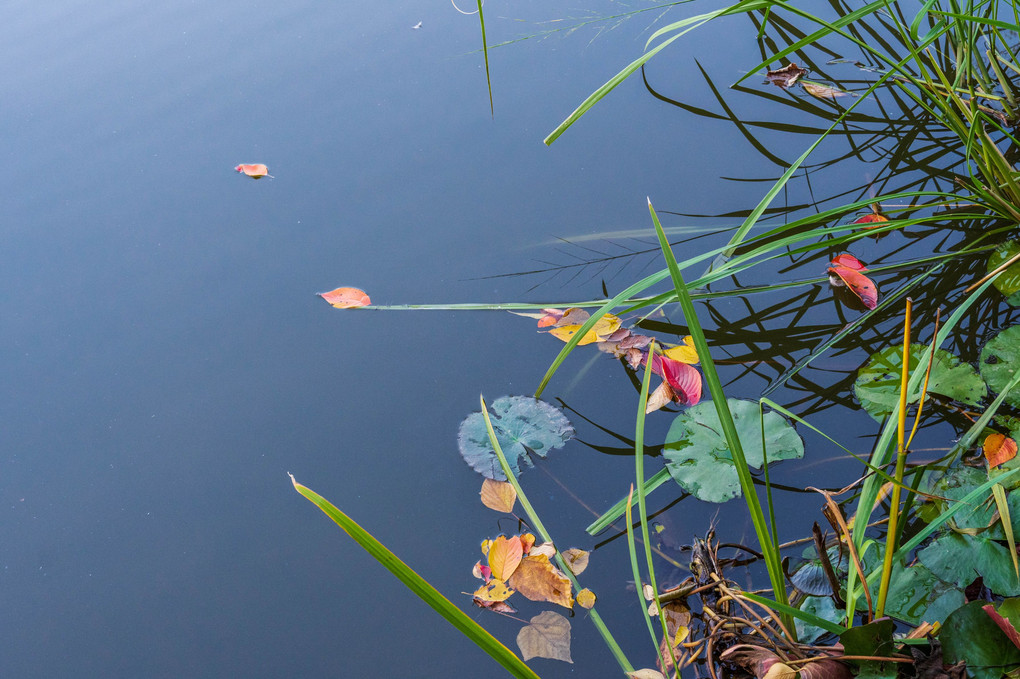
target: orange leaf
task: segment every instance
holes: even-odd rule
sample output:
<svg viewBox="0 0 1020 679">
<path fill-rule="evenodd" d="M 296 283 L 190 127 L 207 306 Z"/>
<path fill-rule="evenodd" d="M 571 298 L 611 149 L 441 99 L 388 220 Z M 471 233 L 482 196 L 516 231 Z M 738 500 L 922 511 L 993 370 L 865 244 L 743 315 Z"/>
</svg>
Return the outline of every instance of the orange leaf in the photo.
<svg viewBox="0 0 1020 679">
<path fill-rule="evenodd" d="M 553 567 L 546 555 L 537 556 L 531 555 L 521 560 L 520 564 L 508 581 L 511 586 L 529 599 L 536 601 L 547 601 L 572 609 L 571 581 Z"/>
<path fill-rule="evenodd" d="M 1016 456 L 1018 451 L 1018 446 L 1016 441 L 999 433 L 993 433 L 986 437 L 983 447 L 990 468 L 996 467 L 1010 460 Z"/>
<path fill-rule="evenodd" d="M 481 587 L 473 593 L 474 598 L 483 601 L 503 601 L 513 594 L 514 590 L 509 587 L 506 582 L 497 579 L 493 579 Z"/>
<path fill-rule="evenodd" d="M 269 173 L 266 164 L 239 164 L 234 168 L 237 172 L 245 174 L 254 179 L 259 179 L 266 176 L 273 178 Z"/>
<path fill-rule="evenodd" d="M 847 266 L 835 263 L 827 269 L 830 275 L 830 283 L 837 287 L 847 286 L 860 300 L 867 309 L 875 309 L 878 302 L 878 292 L 877 288 L 872 280 L 860 272 L 865 269 L 856 270 Z"/>
<path fill-rule="evenodd" d="M 528 554 L 531 550 L 534 545 L 536 539 L 534 535 L 529 533 L 527 533 L 520 536 L 523 548 L 523 553 Z"/>
<path fill-rule="evenodd" d="M 576 598 L 577 604 L 586 609 L 590 609 L 594 606 L 596 599 L 595 594 L 586 588 L 578 592 Z"/>
<path fill-rule="evenodd" d="M 499 536 L 491 542 L 488 553 L 488 564 L 492 571 L 492 577 L 501 580 L 506 580 L 514 573 L 521 561 L 523 554 L 523 546 L 519 535 L 508 539 L 503 536 Z"/>
<path fill-rule="evenodd" d="M 340 309 L 355 308 L 370 305 L 371 301 L 368 295 L 363 291 L 357 288 L 349 287 L 341 287 L 328 292 L 316 293 L 334 307 Z"/>
<path fill-rule="evenodd" d="M 836 266 L 840 265 L 858 271 L 867 271 L 867 269 L 855 256 L 845 253 L 838 255 L 832 260 L 832 265 Z"/>
<path fill-rule="evenodd" d="M 871 224 L 871 226 L 866 226 L 865 229 L 871 229 L 878 228 L 880 224 L 890 221 L 885 216 L 878 213 L 872 213 L 863 216 L 853 221 L 852 224 Z"/>
<path fill-rule="evenodd" d="M 498 512 L 511 513 L 517 498 L 517 494 L 512 484 L 502 481 L 498 481 L 486 478 L 483 482 L 480 494 L 481 500 L 484 505 Z"/>
</svg>

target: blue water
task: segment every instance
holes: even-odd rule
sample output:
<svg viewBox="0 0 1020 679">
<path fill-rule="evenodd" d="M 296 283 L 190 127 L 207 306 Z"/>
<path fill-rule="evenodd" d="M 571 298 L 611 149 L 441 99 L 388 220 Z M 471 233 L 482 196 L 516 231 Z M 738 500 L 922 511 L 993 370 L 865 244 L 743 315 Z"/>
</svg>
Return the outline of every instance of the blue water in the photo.
<svg viewBox="0 0 1020 679">
<path fill-rule="evenodd" d="M 653 259 L 572 277 L 482 278 L 574 261 L 585 252 L 554 239 L 649 228 L 646 195 L 663 211 L 721 213 L 753 207 L 767 184 L 726 182 L 718 177 L 774 178 L 782 169 L 754 152 L 729 122 L 699 118 L 651 97 L 638 77 L 629 81 L 549 149 L 540 142 L 586 95 L 640 53 L 660 11 L 579 26 L 593 17 L 651 7 L 649 3 L 490 2 L 486 7 L 490 43 L 534 36 L 490 52 L 495 115 L 490 114 L 477 20 L 441 3 L 105 2 L 9 3 L 0 22 L 0 154 L 2 391 L 0 395 L 0 619 L 4 639 L 0 675 L 7 677 L 383 677 L 498 676 L 499 668 L 410 594 L 290 487 L 288 471 L 348 512 L 512 647 L 520 624 L 470 607 L 471 571 L 481 539 L 517 529 L 477 503 L 479 479 L 456 454 L 456 426 L 485 397 L 532 393 L 559 346 L 525 319 L 497 312 L 340 312 L 313 294 L 346 284 L 366 289 L 376 304 L 576 300 L 614 293 L 661 265 Z M 695 68 L 697 57 L 725 87 L 757 60 L 751 25 L 738 19 L 688 37 L 648 74 L 697 107 L 716 101 Z M 636 398 L 621 366 L 577 353 L 546 392 L 608 430 L 632 436 Z M 587 445 L 627 447 L 572 413 L 580 436 L 545 467 L 597 512 L 627 492 L 632 458 L 600 454 Z M 594 556 L 584 582 L 600 595 L 600 609 L 638 667 L 654 664 L 620 540 Z M 524 484 L 561 546 L 594 547 L 582 530 L 592 517 L 542 471 L 529 471 Z M 541 676 L 616 676 L 610 657 L 582 610 L 573 619 L 575 665 L 533 661 Z M 718 508 L 686 502 L 679 516 L 686 540 L 703 533 Z M 740 506 L 721 509 L 731 542 L 750 537 Z M 232 171 L 238 163 L 266 163 L 276 179 L 251 180 Z M 767 382 L 751 375 L 733 395 L 754 396 Z M 839 467 L 798 482 L 840 485 Z M 747 313 L 735 300 L 714 306 L 723 316 Z M 649 439 L 661 440 L 670 417 L 649 424 Z M 594 239 L 583 244 L 611 253 L 616 246 Z M 813 498 L 789 500 L 791 508 L 818 506 Z M 523 619 L 546 608 L 524 602 Z M 794 137 L 788 161 L 806 144 Z M 694 11 L 680 6 L 666 20 Z"/>
</svg>

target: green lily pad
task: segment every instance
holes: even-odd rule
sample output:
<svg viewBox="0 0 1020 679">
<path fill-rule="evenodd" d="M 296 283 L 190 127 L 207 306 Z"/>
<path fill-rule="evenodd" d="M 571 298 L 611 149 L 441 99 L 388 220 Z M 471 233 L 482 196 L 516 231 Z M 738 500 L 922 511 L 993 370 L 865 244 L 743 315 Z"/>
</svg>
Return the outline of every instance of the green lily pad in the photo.
<svg viewBox="0 0 1020 679">
<path fill-rule="evenodd" d="M 1006 301 L 1012 306 L 1020 306 L 1020 262 L 1015 262 L 1006 269 L 1001 275 L 997 277 L 993 284 L 1006 297 Z M 1016 241 L 1007 241 L 992 253 L 988 261 L 988 271 L 990 272 L 1020 253 L 1020 244 Z"/>
<path fill-rule="evenodd" d="M 951 519 L 952 526 L 958 530 L 981 534 L 992 539 L 1004 539 L 1004 532 L 999 521 L 991 523 L 996 511 L 995 503 L 987 499 L 963 507 Z M 953 501 L 960 501 L 968 494 L 987 480 L 987 472 L 971 467 L 957 466 L 951 468 L 943 475 L 930 484 L 930 491 L 933 495 Z M 948 504 L 940 499 L 933 502 L 939 513 L 948 509 Z M 1020 517 L 1013 517 L 1014 522 Z M 992 496 L 990 490 L 987 498 Z"/>
<path fill-rule="evenodd" d="M 918 553 L 919 562 L 942 580 L 961 588 L 965 587 L 981 576 L 984 583 L 992 592 L 1004 596 L 1015 596 L 1020 594 L 1020 581 L 1017 577 L 1007 548 L 995 541 L 968 535 L 948 534 L 939 538 Z"/>
<path fill-rule="evenodd" d="M 940 579 L 922 564 L 909 567 L 895 564 L 892 573 L 885 611 L 888 615 L 916 626 L 922 622 L 934 623 L 946 620 L 951 613 L 964 604 L 966 600 L 962 589 Z"/>
<path fill-rule="evenodd" d="M 669 473 L 680 486 L 701 500 L 720 503 L 741 495 L 738 476 L 713 403 L 709 401 L 691 407 L 675 418 L 666 436 L 664 455 Z M 750 467 L 761 468 L 764 461 L 762 446 L 762 422 L 759 416 L 759 405 L 755 401 L 727 399 L 747 463 Z M 804 452 L 803 441 L 786 419 L 772 411 L 764 414 L 764 432 L 769 462 L 784 459 L 802 458 Z"/>
<path fill-rule="evenodd" d="M 859 370 L 857 379 L 854 384 L 854 393 L 867 412 L 880 421 L 890 414 L 899 401 L 902 365 L 902 346 L 891 346 L 873 354 L 867 363 Z M 934 353 L 927 391 L 970 405 L 978 405 L 987 393 L 987 388 L 976 370 L 970 364 L 964 363 L 947 351 L 938 349 Z M 911 344 L 909 370 L 914 371 L 930 348 L 920 344 Z M 917 402 L 919 391 L 910 395 L 909 402 Z"/>
<path fill-rule="evenodd" d="M 1014 325 L 1004 330 L 986 344 L 981 350 L 979 365 L 981 373 L 991 390 L 996 393 L 1000 393 L 1015 376 L 1016 371 L 1020 368 L 1020 325 Z M 1020 388 L 1013 390 L 1006 398 L 1007 402 L 1014 406 L 1020 407 Z"/>
<path fill-rule="evenodd" d="M 809 596 L 804 598 L 799 608 L 803 611 L 813 614 L 821 618 L 840 625 L 846 616 L 843 608 L 837 609 L 831 596 Z M 827 633 L 824 629 L 803 621 L 798 618 L 794 620 L 799 643 L 811 644 Z"/>
<path fill-rule="evenodd" d="M 516 475 L 520 473 L 522 461 L 526 466 L 533 466 L 530 454 L 545 457 L 550 450 L 560 447 L 574 435 L 574 429 L 565 416 L 554 406 L 534 398 L 523 396 L 504 396 L 489 404 L 490 418 L 496 437 L 510 467 Z M 498 459 L 489 440 L 482 412 L 476 412 L 468 416 L 460 425 L 458 440 L 460 453 L 473 469 L 489 479 L 506 480 Z"/>
<path fill-rule="evenodd" d="M 944 665 L 948 666 L 962 660 L 967 663 L 967 675 L 973 679 L 999 679 L 1020 665 L 1020 649 L 1013 645 L 1005 634 L 983 609 L 987 602 L 975 601 L 961 607 L 947 618 L 939 634 L 942 645 Z"/>
</svg>

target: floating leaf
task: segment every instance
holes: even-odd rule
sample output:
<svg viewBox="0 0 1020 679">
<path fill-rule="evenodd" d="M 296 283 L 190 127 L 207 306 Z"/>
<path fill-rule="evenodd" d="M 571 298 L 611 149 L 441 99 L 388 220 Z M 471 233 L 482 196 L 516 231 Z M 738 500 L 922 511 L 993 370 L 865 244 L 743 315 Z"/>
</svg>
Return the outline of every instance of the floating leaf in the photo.
<svg viewBox="0 0 1020 679">
<path fill-rule="evenodd" d="M 854 393 L 867 412 L 880 421 L 890 414 L 899 402 L 902 366 L 902 346 L 890 346 L 874 354 L 858 372 L 858 376 L 854 384 Z M 985 397 L 987 390 L 980 376 L 970 364 L 964 363 L 947 351 L 938 348 L 933 356 L 927 391 L 970 405 L 977 405 Z M 919 366 L 921 359 L 927 355 L 929 348 L 920 344 L 912 344 L 910 348 L 909 368 L 912 372 Z M 909 395 L 908 402 L 915 402 L 919 397 L 919 391 Z"/>
<path fill-rule="evenodd" d="M 256 180 L 266 176 L 273 178 L 269 173 L 266 164 L 239 164 L 234 168 L 237 172 L 242 173 Z"/>
<path fill-rule="evenodd" d="M 564 415 L 556 408 L 535 398 L 523 396 L 506 396 L 495 400 L 489 407 L 492 425 L 498 441 L 511 469 L 516 474 L 520 474 L 522 461 L 527 466 L 533 466 L 530 453 L 544 458 L 550 450 L 560 447 L 574 435 L 574 429 Z M 502 481 L 506 480 L 495 453 L 490 443 L 482 414 L 478 412 L 470 415 L 462 421 L 459 429 L 458 442 L 460 453 L 473 469 L 488 478 Z"/>
<path fill-rule="evenodd" d="M 856 219 L 851 223 L 856 224 L 871 224 L 863 228 L 867 229 L 872 229 L 877 228 L 883 224 L 889 222 L 888 218 L 879 212 L 877 204 L 873 204 L 871 213 L 862 216 Z"/>
<path fill-rule="evenodd" d="M 480 493 L 481 501 L 485 506 L 498 512 L 511 513 L 515 504 L 517 497 L 517 493 L 513 485 L 507 482 L 484 478 Z"/>
<path fill-rule="evenodd" d="M 349 287 L 340 287 L 328 292 L 316 293 L 334 307 L 340 309 L 354 308 L 371 305 L 371 301 L 368 295 L 363 291 L 357 288 Z"/>
<path fill-rule="evenodd" d="M 657 411 L 673 401 L 675 396 L 674 392 L 667 382 L 664 381 L 647 397 L 645 413 L 647 414 Z"/>
<path fill-rule="evenodd" d="M 667 434 L 664 455 L 669 473 L 680 486 L 703 501 L 724 502 L 741 494 L 738 476 L 713 403 L 707 402 L 692 407 L 675 418 Z M 760 468 L 763 463 L 762 438 L 758 402 L 745 400 L 726 399 L 749 466 Z M 764 431 L 768 462 L 802 457 L 804 453 L 803 441 L 792 426 L 778 413 L 766 412 L 764 416 Z"/>
<path fill-rule="evenodd" d="M 476 606 L 488 609 L 498 613 L 514 615 L 518 611 L 504 601 L 485 601 L 474 597 L 473 601 Z"/>
<path fill-rule="evenodd" d="M 689 335 L 683 339 L 683 344 L 679 345 L 663 350 L 662 354 L 670 359 L 684 363 L 693 365 L 699 363 L 699 358 L 693 341 L 693 337 Z"/>
<path fill-rule="evenodd" d="M 945 666 L 964 660 L 967 665 L 967 675 L 973 679 L 1001 679 L 1006 672 L 1020 663 L 1020 650 L 1011 643 L 1009 639 L 983 609 L 987 602 L 978 600 L 962 606 L 946 618 L 938 637 L 942 644 Z"/>
<path fill-rule="evenodd" d="M 836 287 L 846 286 L 858 297 L 863 305 L 870 310 L 876 308 L 878 301 L 878 290 L 873 281 L 861 272 L 868 270 L 857 259 L 850 255 L 845 254 L 835 257 L 828 269 L 830 284 Z"/>
<path fill-rule="evenodd" d="M 1000 433 L 994 433 L 987 436 L 983 444 L 983 450 L 990 468 L 994 468 L 1016 457 L 1018 449 L 1017 442 L 1013 439 L 1006 436 Z"/>
<path fill-rule="evenodd" d="M 588 320 L 589 314 L 582 309 L 575 308 L 566 310 L 563 316 L 547 333 L 565 342 L 569 341 L 580 329 L 583 324 Z M 611 314 L 604 314 L 593 326 L 578 343 L 578 345 L 585 345 L 597 342 L 619 330 L 621 325 L 621 319 Z"/>
<path fill-rule="evenodd" d="M 514 592 L 505 581 L 496 579 L 492 579 L 473 593 L 475 599 L 483 601 L 503 601 L 510 597 Z"/>
<path fill-rule="evenodd" d="M 855 257 L 847 253 L 837 255 L 832 261 L 832 266 L 843 266 L 858 271 L 867 271 L 867 268 Z"/>
<path fill-rule="evenodd" d="M 848 96 L 847 92 L 826 86 L 809 83 L 802 83 L 803 89 L 812 96 L 822 99 L 834 99 L 839 97 Z"/>
<path fill-rule="evenodd" d="M 894 564 L 888 592 L 885 612 L 890 616 L 917 626 L 923 622 L 933 623 L 944 621 L 951 612 L 966 602 L 962 589 L 940 579 L 922 564 L 909 567 Z"/>
<path fill-rule="evenodd" d="M 472 572 L 473 576 L 487 583 L 491 580 L 491 569 L 486 565 L 478 561 L 473 568 Z"/>
<path fill-rule="evenodd" d="M 587 567 L 589 559 L 589 552 L 576 548 L 571 548 L 563 552 L 562 556 L 571 572 L 575 575 L 580 575 Z"/>
<path fill-rule="evenodd" d="M 971 535 L 950 533 L 939 538 L 918 553 L 919 562 L 941 580 L 962 589 L 966 587 L 979 577 L 983 578 L 983 584 L 996 594 L 1003 596 L 1020 596 L 1020 585 L 1006 547 L 995 541 Z"/>
<path fill-rule="evenodd" d="M 1012 306 L 1020 306 L 1020 260 L 1006 268 L 1004 272 L 997 277 L 993 284 L 1006 297 L 1006 301 Z M 990 255 L 987 267 L 989 273 L 1003 264 L 1020 254 L 1020 243 L 1015 240 L 1011 240 L 1004 243 Z"/>
<path fill-rule="evenodd" d="M 992 604 L 988 604 L 982 607 L 985 612 L 996 624 L 1016 647 L 1020 649 L 1020 629 L 1017 628 L 1017 623 L 1020 622 L 1020 598 L 1011 598 L 1005 600 L 999 605 L 998 609 Z"/>
<path fill-rule="evenodd" d="M 1020 325 L 1014 325 L 1004 330 L 986 344 L 981 351 L 979 365 L 981 374 L 993 392 L 998 393 L 1004 389 L 1014 377 L 1016 372 L 1020 367 Z M 1007 403 L 1020 408 L 1020 389 L 1014 389 L 1006 398 Z"/>
<path fill-rule="evenodd" d="M 550 564 L 549 556 L 533 554 L 523 558 L 511 577 L 509 581 L 510 586 L 532 601 L 547 601 L 572 609 L 571 581 Z"/>
<path fill-rule="evenodd" d="M 546 611 L 532 618 L 529 624 L 523 627 L 518 634 L 517 642 L 522 654 L 523 659 L 527 661 L 535 657 L 540 657 L 572 663 L 570 655 L 570 623 L 566 618 L 552 611 Z"/>
<path fill-rule="evenodd" d="M 539 556 L 543 555 L 551 559 L 556 555 L 556 549 L 554 543 L 550 542 L 546 542 L 529 550 L 529 555 L 534 556 Z"/>
<path fill-rule="evenodd" d="M 579 591 L 576 596 L 576 601 L 579 606 L 586 609 L 591 609 L 594 605 L 596 601 L 596 595 L 590 590 L 586 588 Z"/>
<path fill-rule="evenodd" d="M 806 74 L 806 70 L 801 68 L 794 63 L 792 63 L 783 68 L 766 72 L 766 81 L 785 89 L 796 83 L 799 78 Z"/>
<path fill-rule="evenodd" d="M 523 553 L 526 555 L 530 553 L 535 542 L 535 536 L 530 533 L 525 533 L 520 536 L 523 548 Z"/>
<path fill-rule="evenodd" d="M 702 392 L 702 381 L 700 373 L 690 365 L 664 356 L 654 355 L 651 362 L 653 372 L 663 377 L 664 381 L 668 383 L 673 393 L 673 398 L 682 405 L 694 405 L 700 401 Z"/>
<path fill-rule="evenodd" d="M 646 668 L 631 672 L 626 672 L 628 679 L 666 679 L 665 675 L 658 670 Z"/>
<path fill-rule="evenodd" d="M 499 580 L 507 580 L 515 572 L 523 557 L 523 547 L 519 535 L 508 538 L 501 535 L 491 542 L 488 554 L 488 564 L 491 569 L 493 577 Z"/>
</svg>

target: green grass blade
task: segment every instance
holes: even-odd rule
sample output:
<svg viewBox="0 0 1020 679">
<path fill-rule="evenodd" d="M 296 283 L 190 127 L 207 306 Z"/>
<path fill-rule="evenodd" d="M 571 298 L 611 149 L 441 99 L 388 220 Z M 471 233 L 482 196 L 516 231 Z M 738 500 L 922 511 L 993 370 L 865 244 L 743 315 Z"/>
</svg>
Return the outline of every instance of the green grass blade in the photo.
<svg viewBox="0 0 1020 679">
<path fill-rule="evenodd" d="M 586 532 L 591 535 L 596 535 L 607 528 L 624 514 L 628 505 L 628 497 L 624 497 L 615 504 L 594 522 L 586 528 Z M 645 481 L 644 486 L 644 492 L 646 495 L 671 479 L 669 472 L 664 468 Z M 630 505 L 636 504 L 636 495 L 631 500 Z"/>
<path fill-rule="evenodd" d="M 357 523 L 325 499 L 310 489 L 300 484 L 290 475 L 294 488 L 319 508 L 374 558 L 392 573 L 414 593 L 501 665 L 513 676 L 522 679 L 539 679 L 538 675 L 527 666 L 520 658 L 461 610 Z"/>
<path fill-rule="evenodd" d="M 483 0 L 477 0 L 478 12 L 480 23 L 483 48 L 483 52 L 490 105 L 490 113 L 494 118 L 494 108 L 490 73 L 488 51 L 483 9 Z"/>
</svg>

